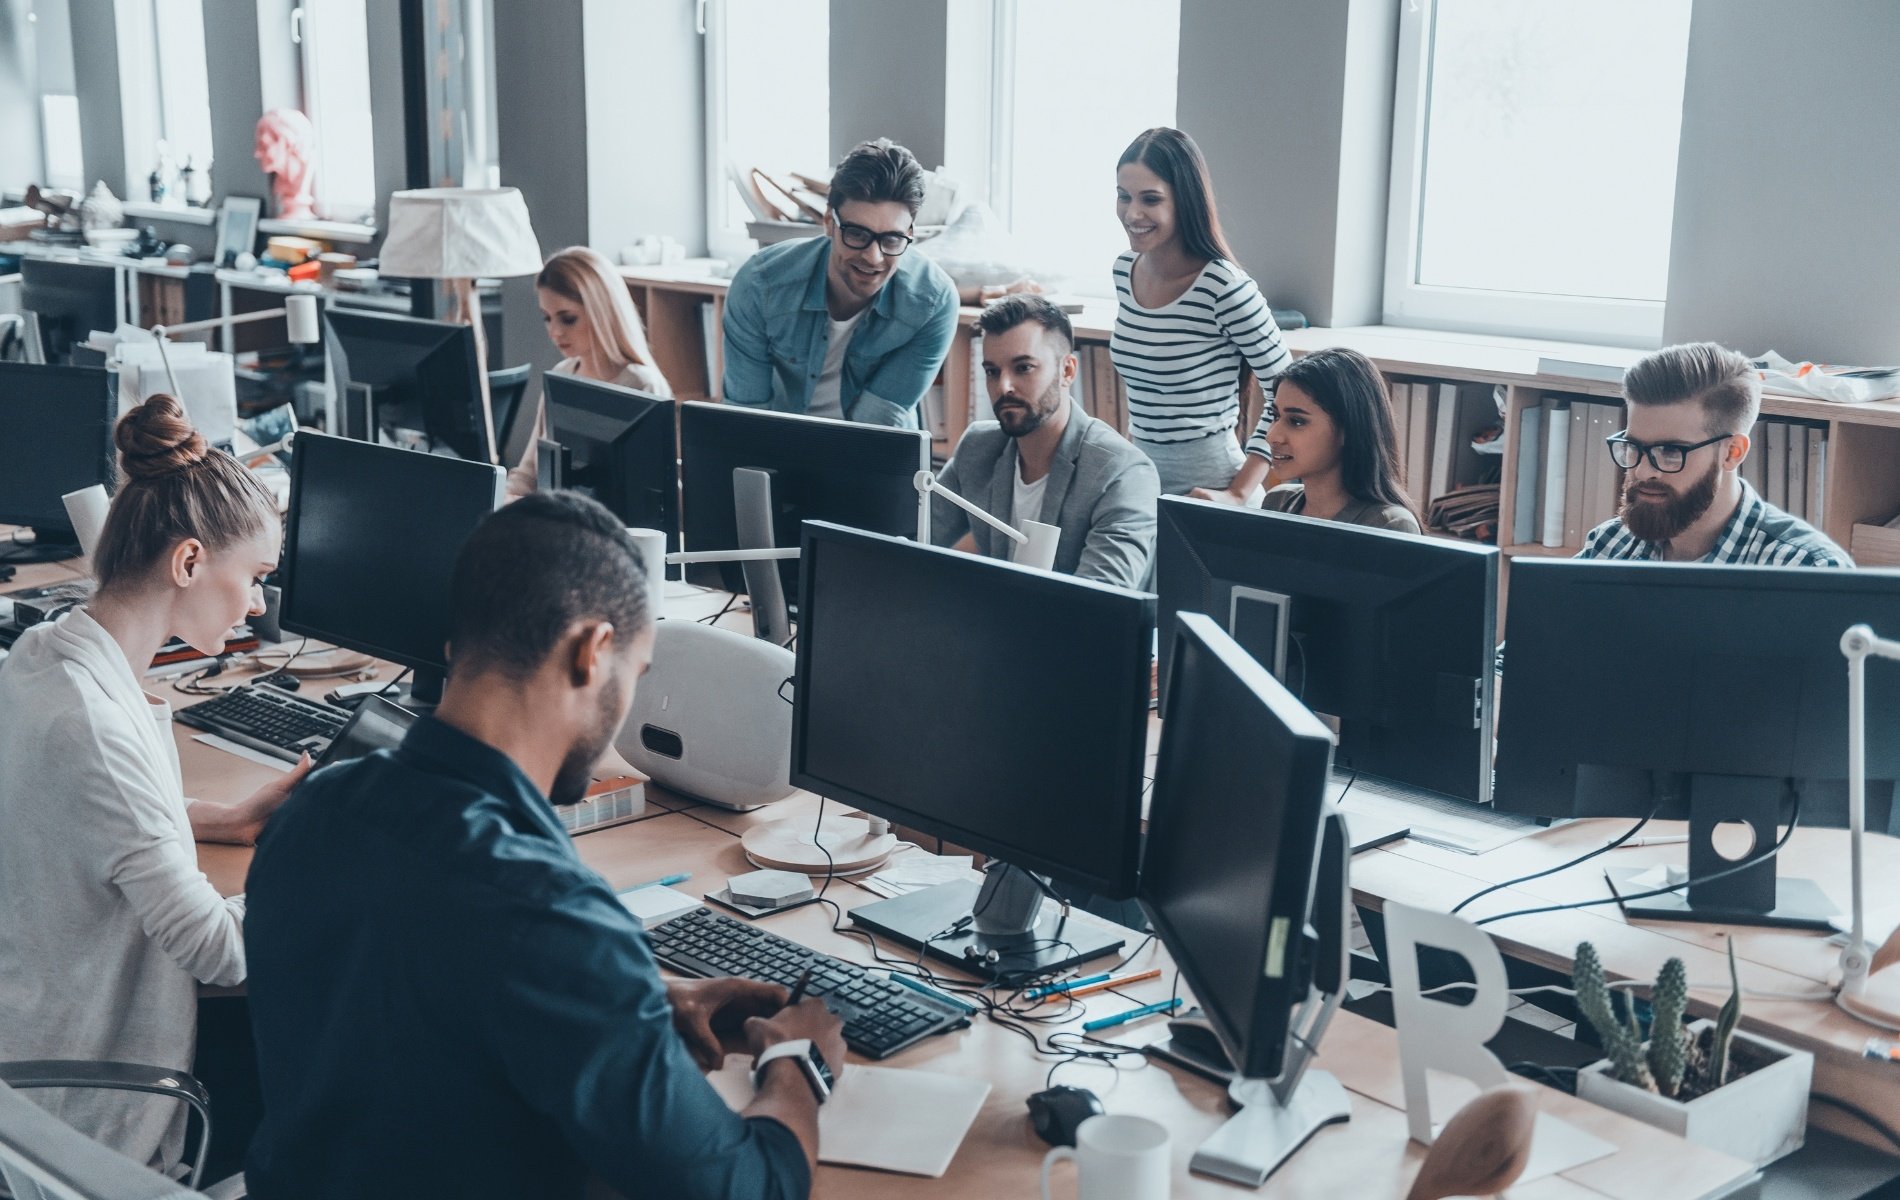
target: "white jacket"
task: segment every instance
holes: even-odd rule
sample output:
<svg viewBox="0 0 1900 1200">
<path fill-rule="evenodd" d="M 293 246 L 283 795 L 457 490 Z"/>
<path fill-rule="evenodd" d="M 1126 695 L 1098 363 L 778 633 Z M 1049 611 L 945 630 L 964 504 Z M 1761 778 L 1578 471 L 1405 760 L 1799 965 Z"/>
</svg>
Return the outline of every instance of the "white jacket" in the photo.
<svg viewBox="0 0 1900 1200">
<path fill-rule="evenodd" d="M 167 704 L 148 699 L 118 643 L 87 612 L 77 609 L 23 634 L 0 669 L 0 1061 L 42 1058 L 127 1061 L 189 1071 L 195 1053 L 197 981 L 230 986 L 244 980 L 243 898 L 222 898 L 197 866 Z M 96 1091 L 26 1093 L 75 1127 L 139 1160 L 166 1168 L 181 1155 L 185 1113 L 176 1101 Z"/>
</svg>

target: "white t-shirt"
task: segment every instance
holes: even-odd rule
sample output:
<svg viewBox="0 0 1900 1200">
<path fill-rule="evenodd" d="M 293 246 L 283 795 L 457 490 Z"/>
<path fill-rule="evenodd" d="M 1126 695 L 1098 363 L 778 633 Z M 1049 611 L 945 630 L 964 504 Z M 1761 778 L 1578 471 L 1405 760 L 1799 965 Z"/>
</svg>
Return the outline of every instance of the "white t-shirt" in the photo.
<svg viewBox="0 0 1900 1200">
<path fill-rule="evenodd" d="M 1043 500 L 1049 476 L 1047 472 L 1034 483 L 1023 482 L 1020 461 L 1013 480 L 1012 522 L 1020 531 L 1024 531 L 1024 522 L 1031 520 L 1041 521 Z"/>
<path fill-rule="evenodd" d="M 845 321 L 829 320 L 829 338 L 818 381 L 814 387 L 807 411 L 809 415 L 844 419 L 841 403 L 841 372 L 846 351 L 856 327 L 869 306 Z"/>
</svg>

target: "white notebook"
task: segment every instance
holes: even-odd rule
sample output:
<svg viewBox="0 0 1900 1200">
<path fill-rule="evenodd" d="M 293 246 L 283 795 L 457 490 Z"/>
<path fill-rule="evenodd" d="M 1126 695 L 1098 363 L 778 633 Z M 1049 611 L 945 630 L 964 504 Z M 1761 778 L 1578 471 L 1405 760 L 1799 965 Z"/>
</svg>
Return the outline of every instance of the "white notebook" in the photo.
<svg viewBox="0 0 1900 1200">
<path fill-rule="evenodd" d="M 848 1067 L 829 1101 L 819 1110 L 820 1162 L 937 1178 L 944 1174 L 992 1088 L 988 1081 L 914 1070 L 853 1065 Z M 721 1069 L 708 1077 L 718 1094 L 737 1112 L 754 1099 L 750 1057 L 731 1056 Z"/>
</svg>

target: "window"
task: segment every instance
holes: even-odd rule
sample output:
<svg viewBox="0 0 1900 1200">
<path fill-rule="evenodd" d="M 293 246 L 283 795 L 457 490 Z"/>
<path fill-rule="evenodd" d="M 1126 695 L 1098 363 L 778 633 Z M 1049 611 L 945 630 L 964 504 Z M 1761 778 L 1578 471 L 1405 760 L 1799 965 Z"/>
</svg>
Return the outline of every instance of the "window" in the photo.
<svg viewBox="0 0 1900 1200">
<path fill-rule="evenodd" d="M 1588 4 L 1527 4 L 1519 0 L 1420 0 L 1402 11 L 1384 312 L 1389 323 L 1648 345 L 1659 343 L 1665 296 L 1691 0 L 1594 0 Z"/>
<path fill-rule="evenodd" d="M 118 34 L 128 186 L 133 196 L 151 200 L 150 179 L 155 170 L 162 174 L 168 203 L 184 203 L 177 176 L 188 163 L 200 172 L 212 168 L 212 146 L 202 0 L 119 0 L 115 14 Z"/>
<path fill-rule="evenodd" d="M 1115 160 L 1142 129 L 1175 123 L 1180 0 L 997 0 L 997 30 L 992 119 L 991 202 L 1039 280 L 1088 295 L 1112 295 L 1111 264 L 1128 244 L 1114 212 Z M 1078 69 L 1077 64 L 1101 64 L 1100 69 Z"/>
<path fill-rule="evenodd" d="M 303 110 L 314 126 L 316 144 L 313 164 L 315 209 L 320 217 L 337 221 L 373 223 L 376 204 L 365 0 L 304 0 L 293 19 L 293 35 L 299 43 L 302 75 Z"/>
<path fill-rule="evenodd" d="M 756 167 L 782 181 L 793 171 L 822 178 L 829 176 L 829 0 L 704 0 L 702 11 L 706 33 L 708 243 L 714 256 L 741 257 L 750 250 L 745 224 L 752 216 L 734 181 Z"/>
</svg>

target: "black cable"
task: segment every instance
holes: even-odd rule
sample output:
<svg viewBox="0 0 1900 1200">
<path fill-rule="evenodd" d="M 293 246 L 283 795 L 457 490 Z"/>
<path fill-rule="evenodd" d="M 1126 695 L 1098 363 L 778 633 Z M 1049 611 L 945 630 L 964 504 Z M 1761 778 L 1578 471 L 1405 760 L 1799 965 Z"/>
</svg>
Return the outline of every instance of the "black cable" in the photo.
<svg viewBox="0 0 1900 1200">
<path fill-rule="evenodd" d="M 1800 792 L 1794 789 L 1792 808 L 1787 826 L 1781 837 L 1765 854 L 1703 876 L 1688 879 L 1673 885 L 1630 894 L 1612 893 L 1610 897 L 1512 911 L 1480 919 L 1474 923 L 1479 926 L 1514 917 L 1572 910 L 1614 903 L 1621 906 L 1630 901 L 1650 898 L 1675 892 L 1701 884 L 1724 878 L 1776 858 L 1797 828 L 1801 807 Z"/>
<path fill-rule="evenodd" d="M 1575 1078 L 1580 1068 L 1566 1067 L 1552 1067 L 1537 1063 L 1525 1061 L 1508 1064 L 1506 1069 L 1515 1074 L 1526 1075 L 1530 1073 L 1543 1077 L 1551 1086 L 1574 1095 L 1576 1085 Z"/>
<path fill-rule="evenodd" d="M 729 595 L 723 608 L 711 616 L 699 618 L 698 623 L 711 625 L 715 624 L 734 609 L 740 597 L 737 592 Z"/>
<path fill-rule="evenodd" d="M 1472 894 L 1451 909 L 1450 913 L 1454 915 L 1482 897 L 1492 893 L 1569 869 L 1600 855 L 1616 849 L 1624 844 L 1651 821 L 1660 808 L 1652 805 L 1651 811 L 1618 837 L 1608 843 L 1561 864 L 1486 887 Z"/>
<path fill-rule="evenodd" d="M 1818 1092 L 1811 1092 L 1810 1099 L 1827 1104 L 1847 1113 L 1878 1133 L 1894 1146 L 1900 1149 L 1900 1132 L 1869 1112 L 1854 1104 L 1834 1096 Z"/>
</svg>

